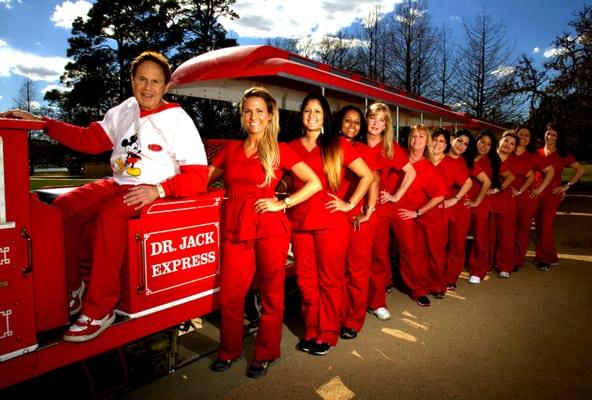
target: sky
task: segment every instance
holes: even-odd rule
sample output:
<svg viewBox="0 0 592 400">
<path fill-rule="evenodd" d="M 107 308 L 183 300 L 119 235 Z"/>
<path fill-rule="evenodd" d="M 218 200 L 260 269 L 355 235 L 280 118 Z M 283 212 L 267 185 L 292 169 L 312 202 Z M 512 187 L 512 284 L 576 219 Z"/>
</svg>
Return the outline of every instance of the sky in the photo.
<svg viewBox="0 0 592 400">
<path fill-rule="evenodd" d="M 78 16 L 85 16 L 92 5 L 93 0 L 0 0 L 0 111 L 11 109 L 26 76 L 32 79 L 41 101 L 46 91 L 60 87 L 59 79 L 68 60 L 66 56 L 72 21 Z M 591 2 L 580 0 L 429 0 L 429 12 L 433 25 L 439 27 L 445 24 L 457 35 L 461 33 L 463 21 L 471 21 L 479 12 L 486 10 L 496 22 L 501 22 L 506 28 L 506 37 L 513 46 L 515 55 L 527 54 L 540 64 L 555 53 L 551 43 L 557 35 L 570 30 L 568 23 L 583 6 Z M 377 0 L 237 0 L 233 7 L 241 18 L 233 21 L 224 19 L 220 21 L 232 38 L 237 38 L 240 44 L 265 43 L 268 37 L 304 38 L 331 34 L 365 16 L 376 7 Z M 385 13 L 391 11 L 399 0 L 380 0 L 381 8 Z"/>
</svg>

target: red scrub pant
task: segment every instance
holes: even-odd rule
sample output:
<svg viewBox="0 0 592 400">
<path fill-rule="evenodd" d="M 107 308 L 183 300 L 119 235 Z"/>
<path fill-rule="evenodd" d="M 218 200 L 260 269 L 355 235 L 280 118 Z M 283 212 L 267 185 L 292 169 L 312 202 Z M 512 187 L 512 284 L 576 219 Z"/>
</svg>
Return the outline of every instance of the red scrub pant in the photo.
<svg viewBox="0 0 592 400">
<path fill-rule="evenodd" d="M 492 213 L 492 224 L 494 233 L 491 238 L 490 242 L 491 246 L 491 252 L 493 255 L 493 262 L 497 267 L 498 271 L 512 273 L 515 259 L 515 235 L 516 213 L 515 201 L 510 201 L 507 205 L 503 213 Z"/>
<path fill-rule="evenodd" d="M 441 293 L 446 292 L 446 286 L 447 282 L 444 278 L 445 267 L 446 263 L 446 249 L 448 238 L 448 226 L 447 221 L 440 221 L 434 224 L 427 224 L 420 219 L 417 228 L 419 234 L 418 243 L 422 242 L 425 243 L 425 254 L 427 258 L 427 267 L 425 281 L 426 279 L 427 287 L 430 293 Z"/>
<path fill-rule="evenodd" d="M 415 219 L 405 220 L 396 217 L 396 222 L 395 237 L 399 251 L 400 263 L 400 271 L 402 280 L 410 292 L 410 296 L 415 300 L 420 297 L 426 295 L 430 292 L 428 270 L 428 249 L 422 234 L 419 222 Z"/>
<path fill-rule="evenodd" d="M 392 280 L 391 263 L 391 232 L 395 230 L 395 223 L 393 218 L 395 210 L 392 204 L 388 203 L 379 206 L 376 213 L 376 224 L 372 251 L 370 271 L 370 278 L 368 292 L 368 308 L 372 310 L 382 307 L 386 307 L 386 294 L 385 290 L 390 280 Z"/>
<path fill-rule="evenodd" d="M 218 357 L 223 360 L 237 359 L 242 354 L 244 329 L 243 317 L 245 298 L 250 288 L 256 271 L 258 275 L 262 314 L 261 315 L 255 345 L 254 360 L 274 360 L 280 357 L 280 347 L 284 306 L 284 293 L 285 265 L 289 244 L 289 232 L 277 236 L 244 241 L 224 240 L 222 258 L 219 304 L 221 313 L 220 342 Z"/>
<path fill-rule="evenodd" d="M 460 274 L 464 269 L 466 257 L 466 238 L 470 227 L 471 215 L 471 210 L 464 206 L 460 206 L 457 210 L 455 206 L 450 213 L 450 218 L 448 226 L 448 245 L 446 257 L 446 265 L 444 275 L 444 280 L 446 284 L 456 284 Z"/>
<path fill-rule="evenodd" d="M 532 221 L 539 203 L 539 198 L 530 199 L 528 191 L 515 198 L 517 206 L 516 211 L 515 246 L 515 253 L 514 266 L 521 267 L 524 265 L 530 236 Z"/>
<path fill-rule="evenodd" d="M 535 258 L 537 261 L 549 264 L 556 263 L 559 261 L 558 255 L 555 247 L 554 234 L 554 225 L 555 219 L 561 200 L 561 196 L 553 194 L 550 189 L 546 189 L 541 196 L 539 206 L 536 213 L 536 253 Z"/>
<path fill-rule="evenodd" d="M 337 344 L 344 304 L 345 270 L 345 259 L 351 231 L 347 225 L 347 219 L 343 218 L 343 222 L 331 228 L 306 231 L 292 230 L 292 241 L 295 257 L 297 282 L 302 298 L 301 309 L 305 325 L 305 341 L 315 338 L 332 346 Z"/>
<path fill-rule="evenodd" d="M 368 293 L 372 252 L 372 244 L 374 240 L 376 231 L 376 218 L 373 213 L 369 220 L 360 225 L 360 230 L 355 231 L 351 228 L 351 236 L 346 256 L 345 291 L 345 312 L 342 325 L 355 330 L 360 331 L 364 323 L 368 301 Z"/>
<path fill-rule="evenodd" d="M 491 270 L 492 264 L 490 253 L 490 210 L 488 206 L 480 205 L 472 210 L 471 215 L 471 225 L 473 236 L 473 240 L 469 262 L 469 267 L 470 275 L 474 275 L 480 278 L 484 278 L 487 273 Z"/>
<path fill-rule="evenodd" d="M 93 230 L 92 256 L 90 276 L 82 303 L 82 313 L 94 319 L 101 319 L 114 308 L 120 297 L 120 274 L 127 248 L 127 221 L 140 213 L 133 208 L 124 204 L 123 195 L 128 192 L 130 186 L 120 186 L 110 177 L 95 182 L 89 183 L 57 197 L 53 204 L 62 211 L 64 219 L 67 285 L 70 291 L 77 289 L 81 283 L 79 250 L 82 245 L 81 240 L 88 237 L 83 233 L 92 225 Z"/>
</svg>

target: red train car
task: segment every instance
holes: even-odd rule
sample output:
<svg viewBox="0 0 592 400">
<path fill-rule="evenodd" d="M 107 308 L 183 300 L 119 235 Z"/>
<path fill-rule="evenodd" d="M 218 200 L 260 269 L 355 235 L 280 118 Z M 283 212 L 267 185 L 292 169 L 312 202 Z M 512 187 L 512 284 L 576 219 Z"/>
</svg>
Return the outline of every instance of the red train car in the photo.
<svg viewBox="0 0 592 400">
<path fill-rule="evenodd" d="M 65 283 L 62 215 L 50 202 L 60 190 L 44 190 L 33 192 L 29 191 L 27 130 L 42 129 L 45 123 L 0 119 L 0 390 L 56 369 L 123 346 L 138 339 L 178 325 L 195 317 L 209 313 L 217 308 L 220 227 L 219 220 L 223 191 L 215 190 L 192 198 L 158 201 L 143 210 L 140 217 L 128 223 L 128 255 L 123 271 L 122 297 L 118 305 L 116 323 L 94 340 L 83 343 L 66 343 L 60 339 L 69 322 Z M 334 110 L 351 103 L 363 108 L 373 101 L 380 100 L 392 106 L 396 130 L 417 123 L 458 128 L 503 130 L 498 126 L 481 121 L 424 98 L 409 95 L 399 89 L 269 46 L 241 46 L 208 52 L 185 62 L 173 74 L 172 94 L 237 102 L 247 87 L 262 85 L 271 90 L 282 109 L 296 111 L 307 92 L 322 89 Z"/>
</svg>

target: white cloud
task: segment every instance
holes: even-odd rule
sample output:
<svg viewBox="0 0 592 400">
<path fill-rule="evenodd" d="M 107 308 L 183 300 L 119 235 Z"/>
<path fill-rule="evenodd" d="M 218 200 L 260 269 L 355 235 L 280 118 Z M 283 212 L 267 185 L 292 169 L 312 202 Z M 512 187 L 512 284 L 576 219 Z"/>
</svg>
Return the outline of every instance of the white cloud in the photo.
<svg viewBox="0 0 592 400">
<path fill-rule="evenodd" d="M 2 98 L 4 97 L 0 95 L 0 100 L 4 99 Z"/>
<path fill-rule="evenodd" d="M 491 74 L 499 78 L 507 76 L 513 73 L 514 73 L 515 69 L 514 67 L 508 66 L 501 66 L 491 72 Z"/>
<path fill-rule="evenodd" d="M 566 49 L 564 48 L 550 47 L 546 49 L 543 54 L 545 58 L 550 58 L 555 57 L 562 54 L 566 52 Z"/>
<path fill-rule="evenodd" d="M 22 4 L 22 0 L 0 0 L 0 5 L 4 5 L 5 8 L 10 9 L 12 8 L 12 3 L 21 4 Z"/>
<path fill-rule="evenodd" d="M 534 54 L 538 54 L 540 52 L 540 48 L 539 47 L 535 47 L 532 52 Z"/>
<path fill-rule="evenodd" d="M 41 90 L 41 93 L 44 95 L 48 92 L 55 89 L 61 92 L 70 91 L 71 89 L 72 88 L 67 88 L 61 85 L 53 84 L 49 84 L 51 85 L 48 85 Z"/>
<path fill-rule="evenodd" d="M 64 71 L 64 67 L 69 60 L 63 57 L 45 57 L 22 51 L 11 47 L 4 41 L 0 39 L 0 76 L 8 77 L 12 75 L 19 75 L 27 77 L 33 80 L 50 81 L 56 81 Z"/>
<path fill-rule="evenodd" d="M 349 25 L 357 19 L 361 21 L 371 12 L 375 12 L 377 4 L 376 0 L 302 0 L 298 1 L 268 0 L 264 2 L 243 0 L 234 4 L 233 8 L 239 15 L 241 19 L 231 20 L 222 17 L 220 21 L 226 30 L 236 32 L 239 37 L 247 37 L 266 38 L 271 37 L 298 38 L 311 35 L 319 37 L 328 34 L 334 34 L 343 27 Z M 400 0 L 383 0 L 381 4 L 382 12 L 390 12 Z"/>
<path fill-rule="evenodd" d="M 87 17 L 88 12 L 92 6 L 90 2 L 83 0 L 78 0 L 74 2 L 67 0 L 60 5 L 56 5 L 50 19 L 57 27 L 61 27 L 69 30 L 72 26 L 72 22 L 78 17 L 88 18 Z"/>
</svg>

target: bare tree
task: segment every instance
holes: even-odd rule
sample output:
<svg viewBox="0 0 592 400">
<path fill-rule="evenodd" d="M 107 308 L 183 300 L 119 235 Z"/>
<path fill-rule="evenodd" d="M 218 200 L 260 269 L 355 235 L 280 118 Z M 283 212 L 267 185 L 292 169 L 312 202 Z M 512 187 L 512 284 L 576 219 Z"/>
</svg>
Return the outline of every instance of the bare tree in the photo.
<svg viewBox="0 0 592 400">
<path fill-rule="evenodd" d="M 480 118 L 494 120 L 498 122 L 508 121 L 516 118 L 516 110 L 513 97 L 505 94 L 502 89 L 514 70 L 506 65 L 512 53 L 505 36 L 505 27 L 500 23 L 494 23 L 487 12 L 483 11 L 470 23 L 464 22 L 465 43 L 460 47 L 460 53 L 455 66 L 457 83 L 456 90 L 458 108 L 469 112 Z"/>
<path fill-rule="evenodd" d="M 39 96 L 36 87 L 35 83 L 30 77 L 25 77 L 21 86 L 16 96 L 12 98 L 14 107 L 30 112 L 34 112 L 39 110 Z"/>
<path fill-rule="evenodd" d="M 455 54 L 454 46 L 451 40 L 451 31 L 448 26 L 444 25 L 439 30 L 438 40 L 435 49 L 433 61 L 434 72 L 433 85 L 428 89 L 427 96 L 443 104 L 449 104 L 452 98 L 452 81 L 454 73 L 452 68 L 454 60 Z"/>
<path fill-rule="evenodd" d="M 376 7 L 364 19 L 364 28 L 360 39 L 365 44 L 359 48 L 358 55 L 361 66 L 359 72 L 372 79 L 382 81 L 386 80 L 387 59 L 386 42 L 384 39 L 385 35 L 385 27 L 382 21 L 381 3 L 377 3 Z"/>
<path fill-rule="evenodd" d="M 410 93 L 421 95 L 433 77 L 434 65 L 434 53 L 436 45 L 436 35 L 430 23 L 427 0 L 406 0 L 397 5 L 393 20 L 389 23 L 390 42 L 391 46 L 389 56 L 390 61 L 388 73 L 395 85 L 400 86 Z"/>
</svg>

